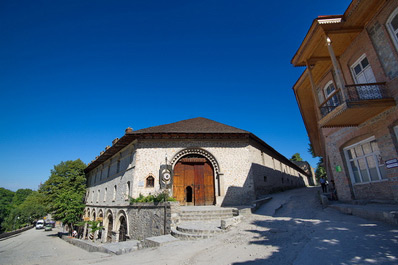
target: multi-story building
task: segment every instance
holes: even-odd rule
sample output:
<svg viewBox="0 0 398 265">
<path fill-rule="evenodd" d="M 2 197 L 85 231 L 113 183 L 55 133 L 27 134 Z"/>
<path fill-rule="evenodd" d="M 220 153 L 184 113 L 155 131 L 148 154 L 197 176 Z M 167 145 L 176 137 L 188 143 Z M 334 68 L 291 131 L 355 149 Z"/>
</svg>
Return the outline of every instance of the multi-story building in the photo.
<svg viewBox="0 0 398 265">
<path fill-rule="evenodd" d="M 137 230 L 145 230 L 138 237 L 155 236 L 168 231 L 157 229 L 163 226 L 156 223 L 161 214 L 157 213 L 145 220 L 141 219 L 130 205 L 130 197 L 137 198 L 140 194 L 145 195 L 153 194 L 166 189 L 182 205 L 249 205 L 257 198 L 274 191 L 305 186 L 309 181 L 309 175 L 252 133 L 204 118 L 196 118 L 134 131 L 130 128 L 126 129 L 125 135 L 119 139 L 115 139 L 112 146 L 106 148 L 85 170 L 87 178 L 87 190 L 85 216 L 86 220 L 98 219 L 102 221 L 105 228 L 102 235 L 103 241 L 122 241 L 128 238 L 137 238 Z M 143 214 L 144 210 L 137 209 Z"/>
<path fill-rule="evenodd" d="M 293 87 L 300 110 L 315 154 L 324 158 L 328 178 L 335 181 L 338 198 L 343 201 L 362 200 L 398 201 L 398 111 L 396 102 L 398 98 L 398 1 L 375 0 L 369 1 L 353 0 L 343 15 L 320 16 L 315 19 L 291 62 L 295 67 L 305 67 L 304 71 Z"/>
</svg>

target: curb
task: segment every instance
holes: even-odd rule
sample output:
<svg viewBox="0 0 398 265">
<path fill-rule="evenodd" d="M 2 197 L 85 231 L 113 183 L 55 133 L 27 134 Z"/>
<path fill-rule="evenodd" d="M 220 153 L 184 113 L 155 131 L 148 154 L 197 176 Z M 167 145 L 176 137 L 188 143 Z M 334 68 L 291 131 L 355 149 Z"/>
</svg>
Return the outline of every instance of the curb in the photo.
<svg viewBox="0 0 398 265">
<path fill-rule="evenodd" d="M 328 206 L 339 211 L 345 214 L 357 216 L 365 219 L 377 221 L 381 221 L 386 223 L 394 225 L 398 225 L 398 211 L 394 211 L 369 209 L 365 207 L 358 207 L 351 205 L 335 204 L 333 204 Z"/>
</svg>

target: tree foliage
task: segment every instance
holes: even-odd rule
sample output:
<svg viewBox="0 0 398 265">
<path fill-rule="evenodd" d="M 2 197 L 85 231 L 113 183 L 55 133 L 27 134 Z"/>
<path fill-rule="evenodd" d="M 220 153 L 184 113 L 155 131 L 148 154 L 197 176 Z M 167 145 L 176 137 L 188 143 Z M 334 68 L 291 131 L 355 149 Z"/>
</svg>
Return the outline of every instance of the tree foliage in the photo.
<svg viewBox="0 0 398 265">
<path fill-rule="evenodd" d="M 79 159 L 72 161 L 71 160 L 55 165 L 48 180 L 41 186 L 39 191 L 45 195 L 45 202 L 47 206 L 47 210 L 51 213 L 54 219 L 61 221 L 71 227 L 76 222 L 80 221 L 85 205 L 84 200 L 86 189 L 86 180 L 84 172 L 86 165 Z"/>
<path fill-rule="evenodd" d="M 0 233 L 4 232 L 6 230 L 5 229 L 2 224 L 9 214 L 12 208 L 12 206 L 11 204 L 14 196 L 14 192 L 10 190 L 4 188 L 0 188 Z"/>
<path fill-rule="evenodd" d="M 318 161 L 316 170 L 315 171 L 315 176 L 318 181 L 322 177 L 327 177 L 326 170 L 324 166 L 324 164 L 323 157 L 319 157 L 319 161 Z M 309 143 L 309 146 L 308 151 L 314 158 L 317 157 L 315 154 L 311 143 Z"/>
<path fill-rule="evenodd" d="M 36 220 L 43 218 L 46 214 L 44 203 L 44 195 L 36 191 L 29 190 L 30 192 L 23 191 L 18 194 L 18 190 L 15 194 L 14 198 L 17 197 L 16 201 L 18 204 L 21 200 L 21 193 L 23 198 L 28 192 L 30 194 L 18 205 L 11 205 L 13 207 L 8 215 L 5 219 L 2 225 L 6 231 L 10 231 L 32 224 Z"/>
<path fill-rule="evenodd" d="M 303 160 L 300 155 L 299 153 L 295 153 L 290 159 L 290 161 L 303 161 Z"/>
</svg>

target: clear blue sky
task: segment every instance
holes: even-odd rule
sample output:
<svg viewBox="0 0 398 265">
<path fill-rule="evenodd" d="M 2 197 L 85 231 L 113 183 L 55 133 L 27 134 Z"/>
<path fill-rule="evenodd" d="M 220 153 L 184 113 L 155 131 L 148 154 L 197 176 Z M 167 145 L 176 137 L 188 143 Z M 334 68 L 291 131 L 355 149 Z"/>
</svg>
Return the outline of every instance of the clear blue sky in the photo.
<svg viewBox="0 0 398 265">
<path fill-rule="evenodd" d="M 314 166 L 318 162 L 307 153 L 308 137 L 291 88 L 304 69 L 291 66 L 290 61 L 313 21 L 319 15 L 343 14 L 350 0 L 318 1 L 213 0 L 153 1 L 149 0 L 131 1 L 33 1 L 1 0 L 0 7 L 0 186 L 13 190 L 20 188 L 35 189 L 48 178 L 54 165 L 62 161 L 80 158 L 87 164 L 115 138 L 122 136 L 126 127 L 139 129 L 196 117 L 204 117 L 252 132 L 288 158 L 297 152 Z"/>
</svg>

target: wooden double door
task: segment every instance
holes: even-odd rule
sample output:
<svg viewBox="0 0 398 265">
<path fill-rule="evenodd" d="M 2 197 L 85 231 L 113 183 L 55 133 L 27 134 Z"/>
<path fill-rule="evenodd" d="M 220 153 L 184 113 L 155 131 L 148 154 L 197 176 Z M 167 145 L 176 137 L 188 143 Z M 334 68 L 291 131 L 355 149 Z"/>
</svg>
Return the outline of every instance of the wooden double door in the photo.
<svg viewBox="0 0 398 265">
<path fill-rule="evenodd" d="M 205 158 L 181 158 L 174 168 L 173 189 L 173 197 L 183 205 L 194 205 L 198 206 L 203 205 L 215 205 L 215 200 L 214 177 L 213 169 L 209 161 Z"/>
</svg>

